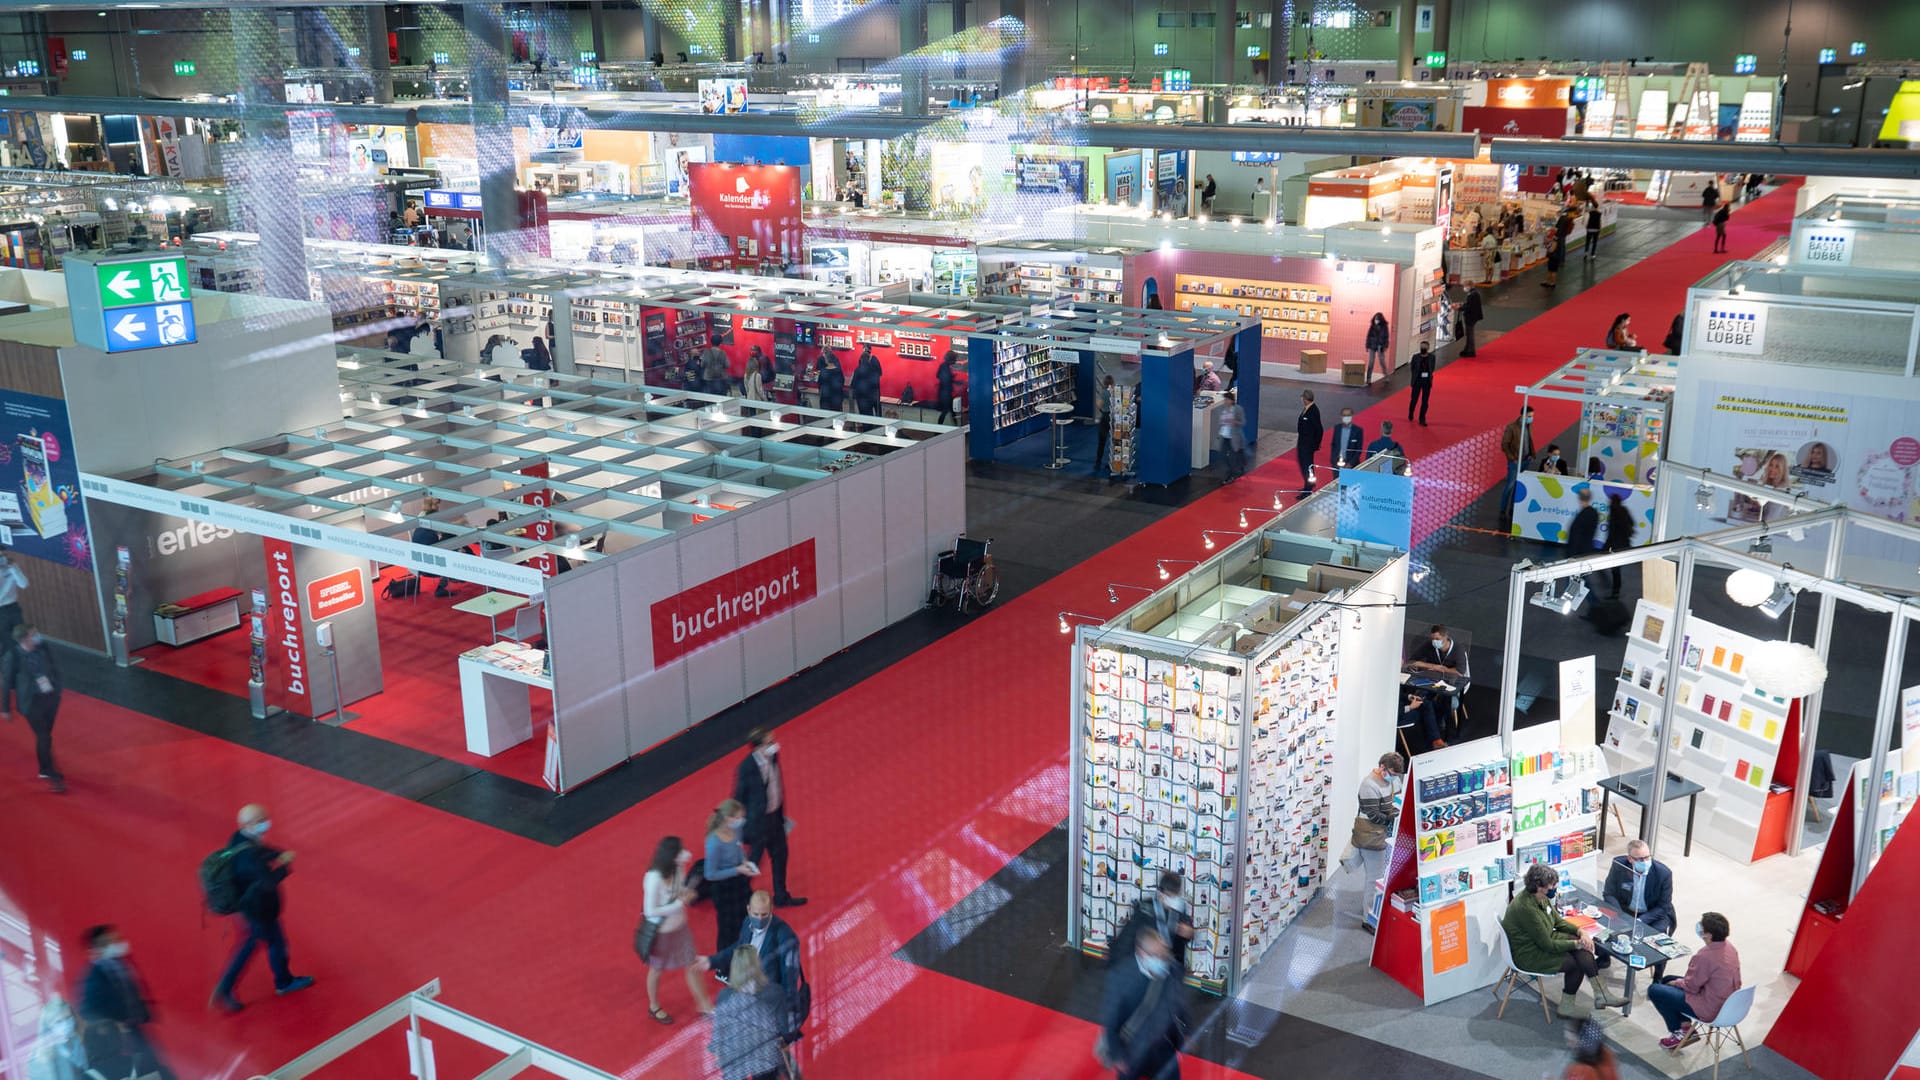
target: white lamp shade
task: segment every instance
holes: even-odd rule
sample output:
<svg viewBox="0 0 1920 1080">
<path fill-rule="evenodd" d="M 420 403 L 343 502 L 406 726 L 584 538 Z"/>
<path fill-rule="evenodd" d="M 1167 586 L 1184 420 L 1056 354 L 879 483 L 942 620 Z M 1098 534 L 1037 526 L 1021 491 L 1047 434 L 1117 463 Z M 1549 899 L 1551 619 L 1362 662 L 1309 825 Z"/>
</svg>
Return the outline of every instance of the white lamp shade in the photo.
<svg viewBox="0 0 1920 1080">
<path fill-rule="evenodd" d="M 1788 698 L 1803 697 L 1820 690 L 1828 675 L 1827 665 L 1813 649 L 1803 644 L 1784 641 L 1762 642 L 1749 662 L 1749 670 L 1765 673 L 1754 681 L 1756 688 Z"/>
<path fill-rule="evenodd" d="M 1766 573 L 1749 568 L 1735 569 L 1728 577 L 1725 586 L 1728 595 L 1733 601 L 1743 606 L 1754 607 L 1767 600 L 1774 590 L 1775 580 Z"/>
</svg>

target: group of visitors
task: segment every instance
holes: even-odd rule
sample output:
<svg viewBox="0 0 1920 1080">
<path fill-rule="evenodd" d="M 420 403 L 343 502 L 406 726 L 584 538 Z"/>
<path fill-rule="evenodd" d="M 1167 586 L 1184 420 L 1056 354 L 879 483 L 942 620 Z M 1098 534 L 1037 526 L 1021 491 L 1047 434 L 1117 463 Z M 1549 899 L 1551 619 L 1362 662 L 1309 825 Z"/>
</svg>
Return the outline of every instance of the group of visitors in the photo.
<svg viewBox="0 0 1920 1080">
<path fill-rule="evenodd" d="M 737 767 L 731 796 L 719 801 L 707 821 L 701 859 L 676 835 L 664 836 L 657 844 L 644 879 L 643 912 L 633 946 L 647 967 L 648 1014 L 656 1023 L 671 1025 L 675 1018 L 660 1005 L 659 986 L 662 972 L 682 970 L 697 1013 L 714 1020 L 709 1045 L 726 1080 L 771 1080 L 791 1070 L 789 1046 L 798 1041 L 811 1005 L 811 991 L 803 973 L 799 937 L 774 911 L 807 903 L 788 892 L 786 789 L 779 744 L 771 732 L 758 728 L 747 737 L 747 753 Z M 689 907 L 710 898 L 715 912 L 715 944 L 710 954 L 697 951 L 688 917 Z M 763 856 L 768 860 L 772 889 L 753 890 Z M 725 985 L 716 1003 L 710 999 L 702 976 L 710 972 Z"/>
</svg>

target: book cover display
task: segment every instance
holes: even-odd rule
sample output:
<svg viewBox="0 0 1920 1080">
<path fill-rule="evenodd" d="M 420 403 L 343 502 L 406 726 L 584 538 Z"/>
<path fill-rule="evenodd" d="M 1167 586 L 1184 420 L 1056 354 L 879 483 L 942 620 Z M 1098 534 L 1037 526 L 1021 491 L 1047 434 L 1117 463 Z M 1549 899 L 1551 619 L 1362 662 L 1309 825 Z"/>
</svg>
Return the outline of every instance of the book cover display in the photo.
<svg viewBox="0 0 1920 1080">
<path fill-rule="evenodd" d="M 1746 862 L 1771 852 L 1772 843 L 1760 844 L 1783 796 L 1790 796 L 1798 765 L 1798 701 L 1770 691 L 1749 661 L 1761 642 L 1690 614 L 1684 626 L 1678 678 L 1669 677 L 1667 636 L 1672 611 L 1642 599 L 1636 609 L 1609 716 L 1603 748 L 1616 774 L 1653 764 L 1661 705 L 1671 689 L 1675 699 L 1668 758 L 1669 771 L 1706 788 L 1699 796 L 1697 838 L 1717 850 Z"/>
<path fill-rule="evenodd" d="M 1107 943 L 1123 927 L 1137 900 L 1151 891 L 1161 871 L 1171 869 L 1184 876 L 1196 932 L 1188 950 L 1189 983 L 1220 994 L 1254 965 L 1324 884 L 1328 855 L 1328 794 L 1332 778 L 1339 627 L 1328 613 L 1254 664 L 1250 677 L 1242 665 L 1214 664 L 1130 649 L 1083 645 L 1078 658 L 1084 690 L 1077 720 L 1079 816 L 1073 903 L 1078 916 L 1078 945 L 1092 955 L 1105 955 Z"/>
</svg>

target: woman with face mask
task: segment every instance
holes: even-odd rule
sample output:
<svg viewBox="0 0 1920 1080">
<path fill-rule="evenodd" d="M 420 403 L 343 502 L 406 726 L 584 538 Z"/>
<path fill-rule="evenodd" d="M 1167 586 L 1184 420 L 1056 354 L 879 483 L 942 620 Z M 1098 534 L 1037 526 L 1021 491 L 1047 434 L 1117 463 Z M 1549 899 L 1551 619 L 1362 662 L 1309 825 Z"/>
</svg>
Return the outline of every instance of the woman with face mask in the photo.
<svg viewBox="0 0 1920 1080">
<path fill-rule="evenodd" d="M 739 801 L 728 799 L 721 802 L 708 821 L 703 877 L 710 883 L 718 922 L 716 952 L 724 951 L 737 942 L 752 891 L 751 880 L 758 872 L 757 866 L 745 858 L 741 832 L 745 823 L 745 809 Z"/>
<path fill-rule="evenodd" d="M 1693 1019 L 1711 1023 L 1727 1000 L 1742 984 L 1738 953 L 1729 941 L 1730 924 L 1724 914 L 1706 911 L 1695 925 L 1694 932 L 1704 944 L 1690 959 L 1686 973 L 1682 976 L 1661 978 L 1648 988 L 1648 997 L 1665 1022 L 1669 1034 L 1661 1042 L 1662 1047 L 1675 1052 L 1700 1038 L 1686 1022 Z"/>
</svg>

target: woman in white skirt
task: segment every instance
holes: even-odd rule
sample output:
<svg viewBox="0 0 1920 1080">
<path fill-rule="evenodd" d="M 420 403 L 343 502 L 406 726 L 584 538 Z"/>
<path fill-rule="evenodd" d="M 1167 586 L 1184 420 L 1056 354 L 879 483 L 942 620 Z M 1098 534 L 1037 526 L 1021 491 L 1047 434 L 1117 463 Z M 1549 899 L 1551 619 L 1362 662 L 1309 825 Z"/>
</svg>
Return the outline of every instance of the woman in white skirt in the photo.
<svg viewBox="0 0 1920 1080">
<path fill-rule="evenodd" d="M 667 836 L 660 841 L 644 880 L 644 918 L 658 927 L 646 957 L 648 968 L 646 986 L 650 1016 L 661 1024 L 671 1024 L 674 1019 L 659 1006 L 658 990 L 661 972 L 668 970 L 684 970 L 687 983 L 700 1015 L 711 1015 L 712 1005 L 693 965 L 697 955 L 686 912 L 686 904 L 696 897 L 686 884 L 687 870 L 693 858 L 678 836 Z"/>
</svg>

